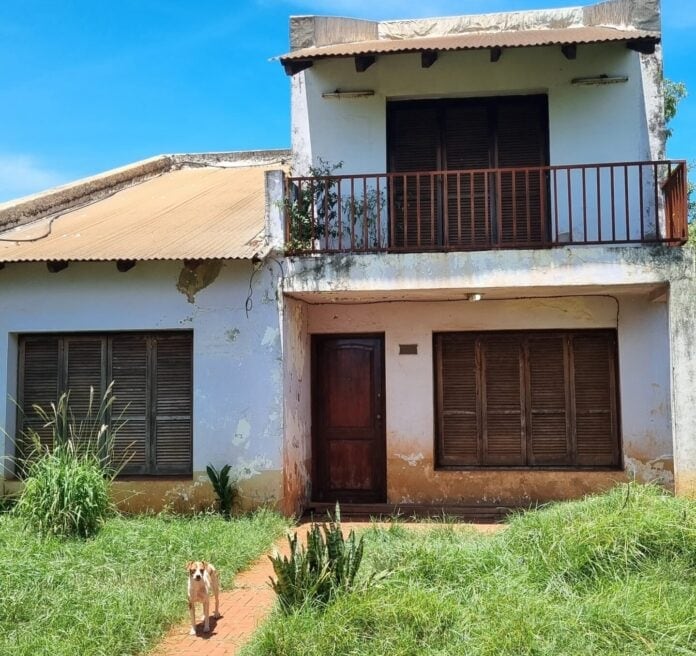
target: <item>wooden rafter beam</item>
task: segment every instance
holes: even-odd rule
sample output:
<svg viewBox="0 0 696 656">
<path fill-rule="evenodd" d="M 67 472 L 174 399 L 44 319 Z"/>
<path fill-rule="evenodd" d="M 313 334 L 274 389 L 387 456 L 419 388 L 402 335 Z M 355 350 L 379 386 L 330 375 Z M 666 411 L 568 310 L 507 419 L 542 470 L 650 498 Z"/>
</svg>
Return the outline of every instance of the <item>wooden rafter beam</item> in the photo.
<svg viewBox="0 0 696 656">
<path fill-rule="evenodd" d="M 421 52 L 421 64 L 422 68 L 429 68 L 437 61 L 438 57 L 438 52 L 433 50 Z"/>
<path fill-rule="evenodd" d="M 494 63 L 499 61 L 502 55 L 502 47 L 498 46 L 495 46 L 490 49 L 490 62 Z"/>
<path fill-rule="evenodd" d="M 282 62 L 284 70 L 287 75 L 292 76 L 312 66 L 314 61 L 311 59 L 300 59 L 298 60 L 289 60 Z"/>
<path fill-rule="evenodd" d="M 67 268 L 69 263 L 66 261 L 48 261 L 46 264 L 47 268 L 50 273 L 57 273 Z"/>
<path fill-rule="evenodd" d="M 577 44 L 566 44 L 561 46 L 561 50 L 566 59 L 571 60 L 575 60 L 577 55 Z"/>
<path fill-rule="evenodd" d="M 648 294 L 648 298 L 650 302 L 655 303 L 666 303 L 668 299 L 668 286 L 661 286 Z"/>
<path fill-rule="evenodd" d="M 117 270 L 123 273 L 128 271 L 133 268 L 136 264 L 136 260 L 118 260 L 116 263 Z"/>
<path fill-rule="evenodd" d="M 654 54 L 656 45 L 656 42 L 652 40 L 631 40 L 626 42 L 626 47 L 631 50 L 638 52 L 642 54 Z"/>
<path fill-rule="evenodd" d="M 376 55 L 356 55 L 355 58 L 355 68 L 356 72 L 364 72 L 371 66 L 375 63 L 376 59 Z"/>
</svg>

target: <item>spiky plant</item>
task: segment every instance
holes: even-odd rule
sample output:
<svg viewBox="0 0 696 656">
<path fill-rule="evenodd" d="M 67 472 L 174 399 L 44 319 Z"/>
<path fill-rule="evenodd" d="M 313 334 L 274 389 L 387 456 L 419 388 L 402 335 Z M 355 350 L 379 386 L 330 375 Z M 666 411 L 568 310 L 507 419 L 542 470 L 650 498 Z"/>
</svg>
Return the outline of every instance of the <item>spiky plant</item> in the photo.
<svg viewBox="0 0 696 656">
<path fill-rule="evenodd" d="M 288 536 L 290 556 L 270 556 L 276 579 L 271 578 L 271 586 L 278 596 L 282 609 L 287 612 L 308 603 L 327 604 L 336 594 L 353 589 L 363 554 L 363 539 L 357 540 L 354 531 L 350 531 L 348 539 L 344 538 L 340 523 L 340 506 L 336 504 L 335 519 L 329 513 L 329 522 L 319 525 L 313 521 L 307 536 L 307 547 L 301 546 L 296 532 L 292 537 Z"/>
</svg>

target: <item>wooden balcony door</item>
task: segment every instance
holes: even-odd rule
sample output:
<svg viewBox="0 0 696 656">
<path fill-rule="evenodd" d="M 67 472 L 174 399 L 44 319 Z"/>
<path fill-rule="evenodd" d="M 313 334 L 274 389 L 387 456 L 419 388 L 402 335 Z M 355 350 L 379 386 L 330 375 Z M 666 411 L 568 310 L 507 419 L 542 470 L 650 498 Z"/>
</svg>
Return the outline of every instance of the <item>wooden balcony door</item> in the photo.
<svg viewBox="0 0 696 656">
<path fill-rule="evenodd" d="M 457 249 L 540 244 L 548 235 L 548 196 L 545 172 L 537 169 L 548 164 L 548 105 L 546 96 L 530 95 L 487 98 L 391 102 L 388 106 L 388 166 L 392 175 L 393 246 L 407 248 L 447 247 Z M 440 171 L 436 176 L 420 173 Z"/>
<path fill-rule="evenodd" d="M 384 411 L 384 340 L 382 335 L 350 336 L 315 336 L 313 342 L 313 388 L 312 399 L 313 431 L 313 469 L 312 496 L 314 501 L 357 503 L 381 503 L 386 501 L 386 449 Z"/>
</svg>

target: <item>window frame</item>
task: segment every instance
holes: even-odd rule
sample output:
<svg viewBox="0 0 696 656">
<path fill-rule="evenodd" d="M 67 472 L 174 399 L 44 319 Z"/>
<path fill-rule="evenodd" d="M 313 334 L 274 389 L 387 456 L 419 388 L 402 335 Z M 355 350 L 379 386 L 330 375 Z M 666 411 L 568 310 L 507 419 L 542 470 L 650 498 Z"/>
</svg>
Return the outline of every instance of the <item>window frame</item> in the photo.
<svg viewBox="0 0 696 656">
<path fill-rule="evenodd" d="M 617 329 L 607 328 L 595 329 L 550 329 L 473 331 L 469 330 L 458 331 L 454 330 L 432 332 L 432 340 L 434 435 L 434 470 L 442 471 L 622 471 L 624 468 L 621 418 L 618 335 Z M 615 433 L 613 446 L 615 459 L 614 465 L 558 464 L 516 464 L 512 465 L 496 464 L 463 464 L 443 463 L 442 445 L 444 437 L 441 431 L 442 408 L 440 402 L 441 353 L 438 340 L 440 336 L 458 334 L 477 337 L 514 335 L 524 339 L 535 336 L 546 337 L 565 337 L 569 335 L 606 335 L 609 340 L 613 362 L 609 362 L 613 398 L 611 404 L 614 414 Z M 525 364 L 524 377 L 520 379 L 521 394 L 529 395 L 529 371 L 530 365 L 528 360 Z M 529 427 L 525 425 L 525 459 L 528 463 L 532 436 Z M 479 387 L 481 374 L 480 363 L 476 363 L 477 391 L 476 412 L 481 413 Z M 526 396 L 524 405 L 520 407 L 522 415 L 528 417 L 531 411 L 530 397 Z M 479 429 L 477 433 L 477 444 L 482 445 L 483 437 Z"/>
<path fill-rule="evenodd" d="M 139 337 L 145 340 L 146 356 L 146 405 L 145 464 L 137 470 L 127 465 L 116 479 L 171 478 L 190 478 L 193 474 L 193 412 L 194 390 L 193 383 L 194 367 L 192 330 L 140 330 L 136 331 L 107 331 L 22 333 L 18 334 L 17 383 L 17 402 L 15 428 L 16 457 L 15 472 L 17 476 L 22 459 L 21 444 L 25 423 L 24 401 L 26 358 L 26 345 L 28 341 L 57 340 L 56 400 L 66 389 L 68 376 L 69 348 L 66 354 L 65 345 L 71 340 L 101 340 L 101 390 L 95 390 L 95 401 L 101 398 L 107 385 L 112 381 L 113 362 L 112 339 L 117 338 Z M 188 462 L 186 468 L 167 467 L 157 461 L 157 388 L 157 344 L 163 340 L 186 337 L 188 342 L 185 346 L 190 367 L 189 388 L 189 412 L 183 415 L 188 421 Z M 108 418 L 109 423 L 116 419 L 110 410 Z"/>
</svg>

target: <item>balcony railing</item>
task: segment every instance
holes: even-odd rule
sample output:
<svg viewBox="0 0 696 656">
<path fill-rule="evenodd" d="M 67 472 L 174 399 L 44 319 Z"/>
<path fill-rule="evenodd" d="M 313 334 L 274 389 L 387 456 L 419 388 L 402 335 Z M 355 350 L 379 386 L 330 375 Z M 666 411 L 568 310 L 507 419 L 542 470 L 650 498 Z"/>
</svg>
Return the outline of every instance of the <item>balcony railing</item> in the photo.
<svg viewBox="0 0 696 656">
<path fill-rule="evenodd" d="M 585 165 L 533 167 L 286 178 L 285 233 L 287 253 L 461 251 L 608 244 L 683 244 L 687 237 L 687 191 L 686 166 L 684 161 L 642 161 Z"/>
</svg>

